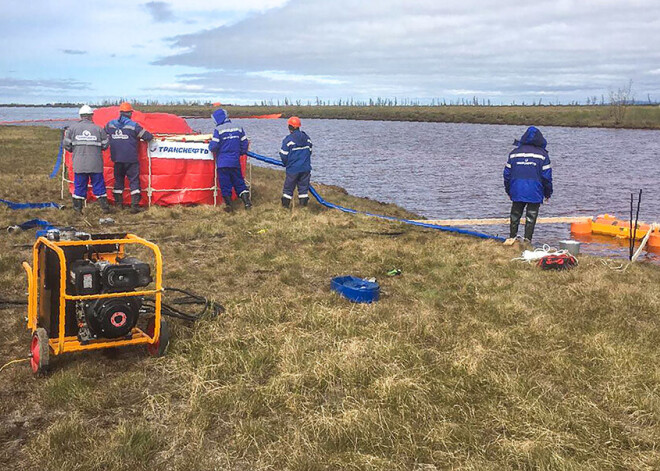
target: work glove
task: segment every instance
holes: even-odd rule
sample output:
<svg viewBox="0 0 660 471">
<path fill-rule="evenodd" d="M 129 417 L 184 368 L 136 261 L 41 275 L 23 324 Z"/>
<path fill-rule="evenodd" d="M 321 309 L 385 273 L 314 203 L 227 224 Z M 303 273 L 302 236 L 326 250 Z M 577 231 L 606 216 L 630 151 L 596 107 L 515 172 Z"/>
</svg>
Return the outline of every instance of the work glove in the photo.
<svg viewBox="0 0 660 471">
<path fill-rule="evenodd" d="M 152 139 L 148 144 L 148 148 L 150 152 L 154 152 L 156 151 L 158 147 L 158 143 L 156 139 Z"/>
</svg>

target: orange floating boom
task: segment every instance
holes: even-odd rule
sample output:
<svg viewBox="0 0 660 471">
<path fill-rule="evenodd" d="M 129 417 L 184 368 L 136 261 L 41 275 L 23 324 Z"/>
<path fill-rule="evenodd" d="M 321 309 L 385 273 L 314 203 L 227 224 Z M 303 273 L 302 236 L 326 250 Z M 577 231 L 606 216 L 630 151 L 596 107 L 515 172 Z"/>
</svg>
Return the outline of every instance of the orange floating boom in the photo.
<svg viewBox="0 0 660 471">
<path fill-rule="evenodd" d="M 282 117 L 282 112 L 277 114 L 256 115 L 248 116 L 235 116 L 235 118 L 240 119 L 278 119 Z M 209 116 L 181 116 L 181 118 L 186 119 L 209 119 Z"/>
<path fill-rule="evenodd" d="M 236 118 L 247 119 L 278 119 L 282 117 L 282 113 L 277 114 L 257 115 L 252 116 L 238 117 Z"/>
</svg>

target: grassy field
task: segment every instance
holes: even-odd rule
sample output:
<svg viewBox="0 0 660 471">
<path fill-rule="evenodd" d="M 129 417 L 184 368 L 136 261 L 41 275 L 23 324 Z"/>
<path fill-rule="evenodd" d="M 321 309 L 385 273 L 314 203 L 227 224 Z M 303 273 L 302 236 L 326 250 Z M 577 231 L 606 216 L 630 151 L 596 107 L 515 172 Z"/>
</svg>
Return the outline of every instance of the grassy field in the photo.
<svg viewBox="0 0 660 471">
<path fill-rule="evenodd" d="M 172 320 L 172 340 L 168 354 L 156 360 L 137 347 L 110 354 L 96 353 L 63 355 L 46 378 L 34 378 L 26 363 L 11 365 L 0 373 L 0 469 L 87 470 L 416 470 L 455 469 L 482 470 L 656 470 L 660 468 L 660 268 L 637 263 L 624 272 L 613 270 L 596 258 L 582 257 L 578 268 L 567 273 L 543 272 L 533 266 L 510 260 L 520 253 L 499 244 L 333 212 L 313 203 L 306 209 L 283 210 L 278 206 L 283 174 L 260 168 L 253 171 L 254 210 L 229 215 L 214 207 L 153 208 L 144 214 L 116 213 L 117 226 L 99 226 L 100 209 L 90 204 L 82 221 L 70 210 L 12 211 L 0 206 L 0 223 L 2 227 L 36 217 L 90 231 L 129 230 L 159 243 L 165 257 L 165 285 L 192 289 L 225 305 L 227 313 L 192 325 Z M 46 201 L 59 199 L 59 182 L 47 179 L 57 147 L 58 130 L 0 127 L 0 197 L 18 201 Z M 0 237 L 0 298 L 23 298 L 27 283 L 20 262 L 28 259 L 34 231 Z M 346 274 L 379 278 L 383 298 L 373 305 L 353 305 L 329 291 L 330 277 Z M 0 364 L 26 355 L 30 338 L 24 323 L 25 308 L 1 310 Z M 400 208 L 352 197 L 338 188 L 319 186 L 329 201 L 394 215 L 406 215 Z M 384 276 L 394 266 L 403 270 L 401 277 Z"/>
<path fill-rule="evenodd" d="M 660 106 L 629 106 L 617 122 L 616 107 L 608 106 L 426 106 L 372 106 L 368 107 L 346 106 L 287 106 L 277 107 L 247 106 L 226 106 L 230 116 L 239 117 L 279 113 L 286 117 L 295 115 L 304 118 L 403 121 L 525 125 L 584 127 L 620 127 L 627 128 L 660 129 Z M 146 106 L 138 108 L 144 111 L 158 111 L 169 112 L 184 116 L 210 116 L 214 108 L 201 106 Z"/>
</svg>

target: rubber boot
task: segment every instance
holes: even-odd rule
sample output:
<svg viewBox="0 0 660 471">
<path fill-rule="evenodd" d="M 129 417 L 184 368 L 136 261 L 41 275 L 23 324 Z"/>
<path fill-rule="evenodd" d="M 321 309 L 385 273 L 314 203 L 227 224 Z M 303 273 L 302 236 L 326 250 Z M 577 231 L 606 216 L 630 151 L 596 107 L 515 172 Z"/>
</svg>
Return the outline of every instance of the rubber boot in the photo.
<svg viewBox="0 0 660 471">
<path fill-rule="evenodd" d="M 232 213 L 233 212 L 233 208 L 231 199 L 230 198 L 226 198 L 225 201 L 225 206 L 224 211 L 228 213 Z"/>
<path fill-rule="evenodd" d="M 281 199 L 281 202 L 283 207 L 288 209 L 290 206 L 290 199 L 283 196 Z"/>
<path fill-rule="evenodd" d="M 533 204 L 529 203 L 526 208 L 526 222 L 524 234 L 525 239 L 531 244 L 531 242 L 534 231 L 540 208 L 540 204 Z"/>
<path fill-rule="evenodd" d="M 109 204 L 112 204 L 110 205 L 116 208 L 122 208 L 122 203 L 123 195 L 121 194 L 113 194 L 113 201 Z"/>
<path fill-rule="evenodd" d="M 84 200 L 77 198 L 74 197 L 72 200 L 73 210 L 77 213 L 81 215 L 83 214 L 83 206 Z"/>
<path fill-rule="evenodd" d="M 301 197 L 303 198 L 299 198 L 299 205 L 302 207 L 307 207 L 309 201 L 309 197 Z"/>
<path fill-rule="evenodd" d="M 106 196 L 98 197 L 98 201 L 103 213 L 104 213 L 108 214 L 113 212 L 112 208 L 110 207 Z"/>
<path fill-rule="evenodd" d="M 522 216 L 525 207 L 525 203 L 517 202 L 513 202 L 512 204 L 510 216 L 510 238 L 516 238 L 518 232 L 520 220 Z"/>
<path fill-rule="evenodd" d="M 140 206 L 141 194 L 132 194 L 131 197 L 131 213 L 136 214 L 142 211 L 143 210 Z"/>
<path fill-rule="evenodd" d="M 250 196 L 249 192 L 245 191 L 240 194 L 240 197 L 244 204 L 246 210 L 251 210 L 252 206 L 252 204 L 250 200 Z"/>
</svg>

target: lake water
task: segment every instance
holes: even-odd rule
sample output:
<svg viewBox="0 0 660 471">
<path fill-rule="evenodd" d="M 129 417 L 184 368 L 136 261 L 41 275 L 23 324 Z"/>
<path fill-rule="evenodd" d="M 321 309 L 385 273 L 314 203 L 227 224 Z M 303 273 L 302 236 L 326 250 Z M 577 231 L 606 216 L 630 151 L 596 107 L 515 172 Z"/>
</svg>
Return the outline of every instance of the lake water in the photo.
<svg viewBox="0 0 660 471">
<path fill-rule="evenodd" d="M 0 107 L 0 122 L 11 121 L 54 119 L 78 119 L 78 108 L 62 108 L 40 107 Z M 27 124 L 48 125 L 56 127 L 67 125 L 63 123 L 58 124 L 54 123 L 25 123 Z"/>
<path fill-rule="evenodd" d="M 520 138 L 525 126 L 305 119 L 302 126 L 314 142 L 312 181 L 344 187 L 350 194 L 395 204 L 432 219 L 509 217 L 510 203 L 503 189 L 502 170 L 514 138 Z M 656 192 L 660 184 L 660 131 L 580 128 L 542 127 L 553 165 L 554 193 L 550 203 L 542 206 L 540 216 L 593 216 L 607 212 L 627 220 L 630 210 L 630 193 L 644 189 L 639 220 L 660 221 L 660 197 Z M 288 133 L 285 120 L 235 119 L 246 130 L 254 152 L 276 158 L 282 138 Z M 75 117 L 78 109 L 26 108 L 0 108 L 0 120 L 64 118 Z M 570 237 L 569 225 L 536 225 L 535 242 L 556 245 L 558 241 Z M 582 244 L 582 252 L 610 256 L 626 256 L 627 244 L 615 245 L 608 238 Z M 212 119 L 190 119 L 191 127 L 207 134 L 213 130 Z M 508 226 L 481 226 L 473 229 L 508 237 Z M 659 262 L 660 254 L 647 254 L 645 258 Z M 50 123 L 60 128 L 65 123 Z"/>
<path fill-rule="evenodd" d="M 305 119 L 302 126 L 314 143 L 312 180 L 343 187 L 351 194 L 396 204 L 431 219 L 508 217 L 511 204 L 503 189 L 502 172 L 514 138 L 520 138 L 526 126 Z M 540 216 L 593 216 L 607 212 L 627 219 L 630 211 L 630 193 L 644 189 L 639 220 L 660 221 L 660 197 L 656 192 L 660 184 L 660 131 L 546 127 L 542 131 L 547 140 L 553 167 L 554 194 L 549 203 L 542 206 Z M 237 120 L 246 130 L 254 152 L 276 158 L 281 140 L 287 133 L 285 120 Z M 569 224 L 536 225 L 535 242 L 557 246 L 558 241 L 570 237 Z M 627 244 L 616 245 L 607 238 L 582 244 L 582 252 L 610 256 L 627 256 Z M 472 229 L 508 237 L 508 226 L 479 226 Z M 203 132 L 212 132 L 212 120 L 189 120 L 192 127 Z M 646 257 L 660 262 L 660 254 L 650 254 Z"/>
</svg>

